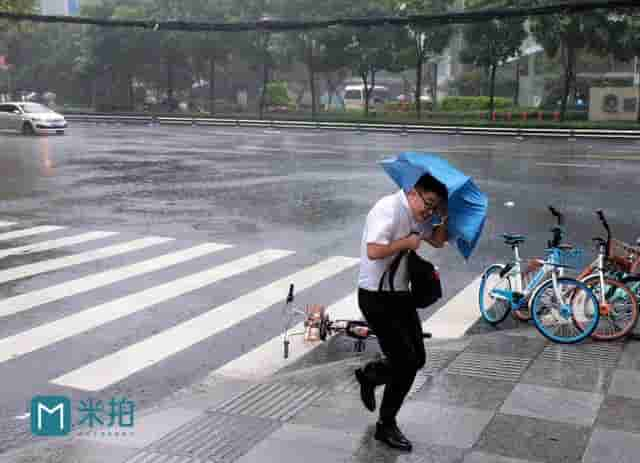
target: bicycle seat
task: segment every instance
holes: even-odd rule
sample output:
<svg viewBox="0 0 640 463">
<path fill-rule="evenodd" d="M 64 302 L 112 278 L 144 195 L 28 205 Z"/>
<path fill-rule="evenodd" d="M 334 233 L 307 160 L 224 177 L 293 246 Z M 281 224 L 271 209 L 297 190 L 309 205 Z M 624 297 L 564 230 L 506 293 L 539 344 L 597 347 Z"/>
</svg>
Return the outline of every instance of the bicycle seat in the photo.
<svg viewBox="0 0 640 463">
<path fill-rule="evenodd" d="M 556 247 L 559 249 L 565 251 L 569 251 L 574 249 L 574 246 L 570 244 L 560 244 Z"/>
<path fill-rule="evenodd" d="M 505 244 L 509 245 L 513 245 L 525 242 L 526 238 L 522 235 L 505 233 L 506 234 L 501 234 L 505 241 Z"/>
</svg>

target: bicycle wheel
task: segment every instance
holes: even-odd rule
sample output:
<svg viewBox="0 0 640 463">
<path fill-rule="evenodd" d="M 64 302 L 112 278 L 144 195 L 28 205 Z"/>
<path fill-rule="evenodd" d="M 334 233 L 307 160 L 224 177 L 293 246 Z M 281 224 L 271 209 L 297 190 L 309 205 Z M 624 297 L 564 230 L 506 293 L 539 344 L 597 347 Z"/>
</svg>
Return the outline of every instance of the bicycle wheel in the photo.
<svg viewBox="0 0 640 463">
<path fill-rule="evenodd" d="M 640 304 L 640 275 L 635 274 L 622 278 L 620 281 L 633 291 L 636 298 L 637 304 Z M 634 339 L 640 339 L 640 325 L 637 323 L 635 328 L 630 332 L 630 336 Z M 640 315 L 640 306 L 638 306 L 639 310 Z"/>
<path fill-rule="evenodd" d="M 496 264 L 489 267 L 482 276 L 479 292 L 479 304 L 482 317 L 490 324 L 496 325 L 502 322 L 506 317 L 511 309 L 509 301 L 495 298 L 492 294 L 493 290 L 511 291 L 511 285 L 508 278 L 504 279 L 500 277 L 500 273 L 505 266 Z"/>
<path fill-rule="evenodd" d="M 541 285 L 533 297 L 531 307 L 533 320 L 536 327 L 545 337 L 555 342 L 568 344 L 578 342 L 589 336 L 596 328 L 599 318 L 598 303 L 593 293 L 586 284 L 571 278 L 562 277 L 557 279 L 559 300 L 554 289 L 552 280 L 548 280 Z"/>
<path fill-rule="evenodd" d="M 527 263 L 527 267 L 523 270 L 522 277 L 523 283 L 522 292 L 527 287 L 542 265 L 532 260 Z M 530 308 L 528 301 L 523 301 L 523 305 L 519 308 L 512 311 L 513 316 L 518 320 L 524 322 L 528 321 L 532 319 Z"/>
<path fill-rule="evenodd" d="M 618 339 L 629 334 L 636 324 L 638 316 L 638 312 L 637 299 L 632 291 L 622 282 L 608 278 L 604 278 L 604 290 L 601 286 L 600 275 L 593 275 L 581 281 L 592 290 L 599 303 L 599 309 L 600 315 L 598 325 L 591 335 L 595 340 L 613 340 Z M 581 321 L 575 320 L 578 325 L 582 326 Z M 604 293 L 604 302 L 602 302 L 602 296 Z"/>
</svg>

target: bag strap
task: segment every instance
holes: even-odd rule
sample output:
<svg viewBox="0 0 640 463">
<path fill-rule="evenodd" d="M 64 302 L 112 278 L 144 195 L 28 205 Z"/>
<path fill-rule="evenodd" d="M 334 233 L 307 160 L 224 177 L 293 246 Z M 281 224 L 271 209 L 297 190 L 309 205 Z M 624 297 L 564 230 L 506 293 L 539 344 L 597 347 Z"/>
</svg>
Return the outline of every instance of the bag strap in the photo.
<svg viewBox="0 0 640 463">
<path fill-rule="evenodd" d="M 389 274 L 389 286 L 391 291 L 395 291 L 394 284 L 395 275 L 399 266 L 401 260 L 407 252 L 405 251 L 400 251 L 392 261 L 387 269 L 386 269 L 381 277 L 378 288 L 378 291 L 382 291 L 383 283 L 388 272 Z"/>
</svg>

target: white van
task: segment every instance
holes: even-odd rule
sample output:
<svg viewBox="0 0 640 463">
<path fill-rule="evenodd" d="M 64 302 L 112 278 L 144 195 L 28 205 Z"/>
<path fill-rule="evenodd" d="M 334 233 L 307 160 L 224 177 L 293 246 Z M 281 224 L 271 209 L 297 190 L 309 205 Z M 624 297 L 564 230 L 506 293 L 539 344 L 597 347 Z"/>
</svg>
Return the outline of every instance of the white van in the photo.
<svg viewBox="0 0 640 463">
<path fill-rule="evenodd" d="M 364 85 L 347 85 L 345 89 L 343 100 L 344 100 L 345 109 L 349 110 L 352 109 L 364 109 L 365 105 L 365 98 Z M 383 104 L 389 100 L 389 91 L 387 87 L 375 85 L 370 96 L 369 103 L 370 110 L 371 109 L 378 105 Z"/>
</svg>

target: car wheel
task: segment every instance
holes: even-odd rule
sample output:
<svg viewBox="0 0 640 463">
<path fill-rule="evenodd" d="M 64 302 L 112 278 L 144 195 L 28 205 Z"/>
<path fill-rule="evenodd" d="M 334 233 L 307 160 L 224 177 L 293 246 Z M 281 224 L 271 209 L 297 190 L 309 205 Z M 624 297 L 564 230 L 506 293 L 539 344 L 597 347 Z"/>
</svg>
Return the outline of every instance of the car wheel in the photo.
<svg viewBox="0 0 640 463">
<path fill-rule="evenodd" d="M 31 123 L 27 122 L 23 124 L 22 129 L 22 133 L 25 135 L 34 135 L 35 133 L 35 131 Z"/>
</svg>

